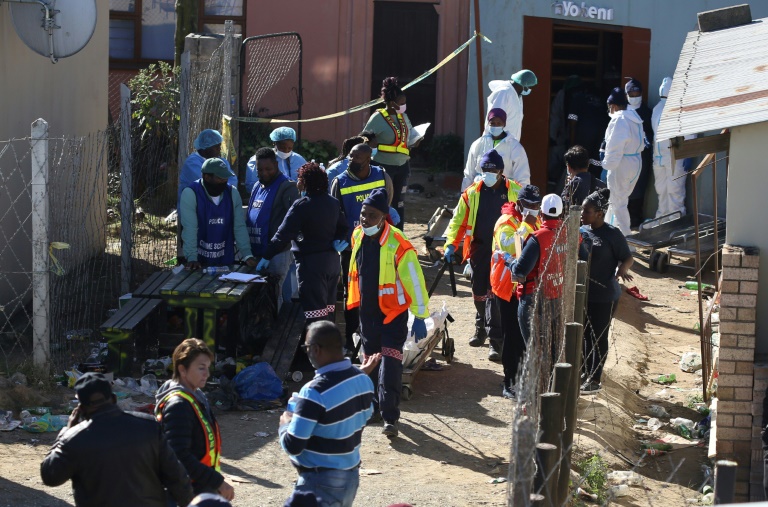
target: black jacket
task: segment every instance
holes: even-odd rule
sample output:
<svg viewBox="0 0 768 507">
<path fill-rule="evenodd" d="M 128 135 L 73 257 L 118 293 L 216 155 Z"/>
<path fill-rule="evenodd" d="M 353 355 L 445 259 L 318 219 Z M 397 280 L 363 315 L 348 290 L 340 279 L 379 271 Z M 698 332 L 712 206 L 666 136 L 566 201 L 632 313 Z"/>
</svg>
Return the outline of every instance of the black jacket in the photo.
<svg viewBox="0 0 768 507">
<path fill-rule="evenodd" d="M 149 507 L 167 507 L 166 487 L 179 505 L 187 505 L 193 499 L 193 491 L 188 476 L 164 438 L 159 425 L 154 419 L 144 414 L 124 412 L 114 404 L 91 415 L 90 419 L 71 428 L 62 430 L 53 446 L 41 464 L 41 478 L 47 486 L 59 486 L 71 478 L 74 493 L 75 503 L 78 507 L 134 507 L 139 505 Z"/>
<path fill-rule="evenodd" d="M 191 478 L 195 494 L 217 491 L 224 481 L 224 477 L 214 469 L 205 465 L 201 461 L 206 452 L 206 436 L 193 407 L 183 397 L 173 395 L 164 407 L 162 413 L 162 428 L 171 447 Z M 161 387 L 156 396 L 158 403 L 169 393 L 183 388 L 174 381 L 168 381 Z M 215 426 L 216 421 L 212 412 L 203 407 L 210 423 Z"/>
</svg>

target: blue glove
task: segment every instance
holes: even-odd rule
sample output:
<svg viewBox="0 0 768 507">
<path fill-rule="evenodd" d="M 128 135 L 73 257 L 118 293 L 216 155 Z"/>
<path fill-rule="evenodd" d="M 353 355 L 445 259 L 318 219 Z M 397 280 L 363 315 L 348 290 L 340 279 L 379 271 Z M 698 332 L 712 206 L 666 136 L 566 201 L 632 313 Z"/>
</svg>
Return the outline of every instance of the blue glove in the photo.
<svg viewBox="0 0 768 507">
<path fill-rule="evenodd" d="M 395 208 L 390 207 L 389 210 L 389 215 L 391 219 L 394 224 L 398 224 L 400 221 L 400 217 L 398 213 Z"/>
<path fill-rule="evenodd" d="M 412 327 L 412 333 L 414 336 L 416 344 L 427 336 L 427 332 L 426 325 L 424 319 L 416 317 L 413 322 Z"/>
<path fill-rule="evenodd" d="M 256 271 L 258 272 L 265 271 L 268 267 L 270 263 L 270 260 L 263 258 L 259 261 L 259 262 L 256 267 Z"/>
<path fill-rule="evenodd" d="M 452 262 L 454 253 L 455 253 L 455 249 L 456 249 L 454 245 L 448 245 L 445 250 L 444 258 L 446 262 Z"/>
<path fill-rule="evenodd" d="M 504 263 L 508 265 L 514 260 L 512 256 L 509 252 L 504 252 Z"/>
<path fill-rule="evenodd" d="M 349 245 L 348 241 L 342 240 L 334 240 L 333 242 L 333 246 L 336 251 L 340 253 L 341 252 L 345 250 Z"/>
</svg>

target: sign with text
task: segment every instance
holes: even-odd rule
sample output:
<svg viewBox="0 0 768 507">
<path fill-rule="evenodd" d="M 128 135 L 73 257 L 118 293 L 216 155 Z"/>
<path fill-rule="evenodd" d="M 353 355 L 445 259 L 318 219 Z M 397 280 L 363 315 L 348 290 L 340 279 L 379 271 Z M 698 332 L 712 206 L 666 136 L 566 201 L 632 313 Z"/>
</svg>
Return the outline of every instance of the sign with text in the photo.
<svg viewBox="0 0 768 507">
<path fill-rule="evenodd" d="M 613 8 L 596 7 L 589 5 L 584 2 L 578 3 L 573 1 L 552 2 L 552 8 L 555 15 L 573 18 L 581 18 L 611 21 L 614 19 L 614 12 Z"/>
</svg>

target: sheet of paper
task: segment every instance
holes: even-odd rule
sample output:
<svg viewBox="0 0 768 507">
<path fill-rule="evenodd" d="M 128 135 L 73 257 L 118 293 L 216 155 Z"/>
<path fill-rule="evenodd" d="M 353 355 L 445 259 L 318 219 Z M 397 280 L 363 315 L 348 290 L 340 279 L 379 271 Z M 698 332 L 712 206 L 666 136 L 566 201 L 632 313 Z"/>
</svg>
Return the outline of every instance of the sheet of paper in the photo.
<svg viewBox="0 0 768 507">
<path fill-rule="evenodd" d="M 409 145 L 414 143 L 425 136 L 427 130 L 431 125 L 431 123 L 424 123 L 413 127 L 412 132 L 410 136 L 410 140 Z"/>
<path fill-rule="evenodd" d="M 224 281 L 228 281 L 244 283 L 265 283 L 266 279 L 259 275 L 235 272 L 231 272 L 221 276 L 218 280 Z"/>
</svg>

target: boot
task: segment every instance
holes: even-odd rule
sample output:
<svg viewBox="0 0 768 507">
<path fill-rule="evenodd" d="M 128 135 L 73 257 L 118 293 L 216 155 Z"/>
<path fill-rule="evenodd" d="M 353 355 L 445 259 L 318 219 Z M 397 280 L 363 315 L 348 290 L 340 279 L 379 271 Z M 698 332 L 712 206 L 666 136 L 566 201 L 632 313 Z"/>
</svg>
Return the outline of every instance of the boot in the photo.
<svg viewBox="0 0 768 507">
<path fill-rule="evenodd" d="M 495 348 L 493 343 L 490 343 L 489 348 L 488 360 L 495 362 L 500 362 L 501 360 L 501 353 Z"/>
<path fill-rule="evenodd" d="M 476 327 L 474 336 L 469 340 L 469 345 L 472 347 L 479 347 L 483 346 L 487 337 L 485 327 Z"/>
</svg>

